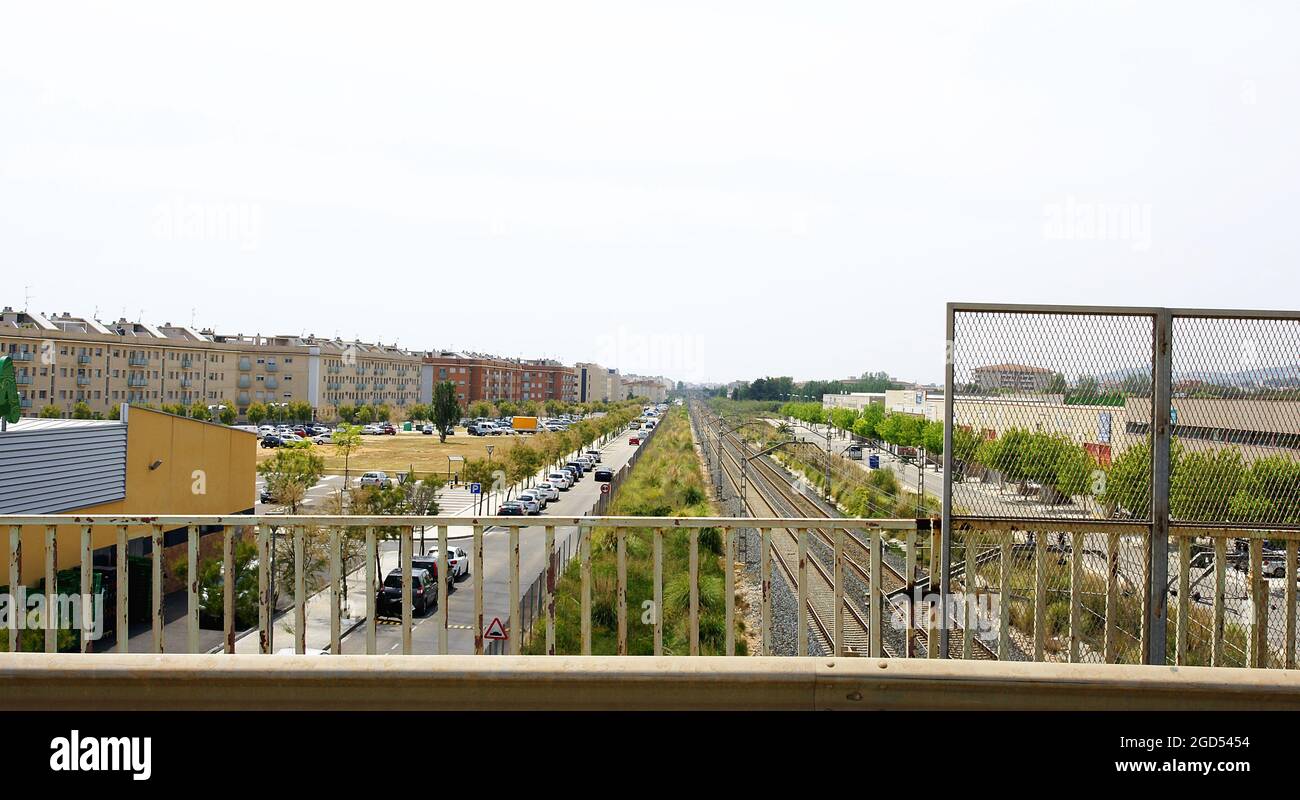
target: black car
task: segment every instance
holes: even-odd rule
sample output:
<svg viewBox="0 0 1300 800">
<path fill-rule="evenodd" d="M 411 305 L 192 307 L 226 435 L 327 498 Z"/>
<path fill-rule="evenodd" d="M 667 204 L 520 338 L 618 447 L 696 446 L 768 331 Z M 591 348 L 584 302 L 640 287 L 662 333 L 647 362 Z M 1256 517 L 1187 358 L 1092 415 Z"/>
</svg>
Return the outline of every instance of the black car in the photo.
<svg viewBox="0 0 1300 800">
<path fill-rule="evenodd" d="M 376 616 L 402 616 L 402 569 L 395 569 L 389 573 L 376 595 Z M 413 585 L 414 609 L 415 613 L 422 615 L 437 605 L 437 592 L 436 583 L 425 570 L 417 570 L 413 568 L 411 578 Z"/>
<path fill-rule="evenodd" d="M 412 567 L 413 571 L 419 569 L 427 570 L 435 586 L 438 574 L 438 560 L 436 555 L 425 555 L 423 556 L 413 556 L 412 561 Z M 448 571 L 449 575 L 447 582 L 449 594 L 454 588 L 455 584 L 454 576 L 450 575 L 452 571 L 449 567 Z"/>
<path fill-rule="evenodd" d="M 261 448 L 275 448 L 283 445 L 283 440 L 278 436 L 271 434 L 267 434 L 261 439 Z"/>
<path fill-rule="evenodd" d="M 268 489 L 264 488 L 260 492 L 260 502 L 265 504 L 274 503 L 275 499 L 271 494 Z"/>
<path fill-rule="evenodd" d="M 585 471 L 583 465 L 579 462 L 576 461 L 566 462 L 565 466 L 575 470 L 578 478 L 582 477 Z"/>
<path fill-rule="evenodd" d="M 527 512 L 524 506 L 514 501 L 508 501 L 501 504 L 498 510 L 498 515 L 505 516 L 526 516 Z"/>
<path fill-rule="evenodd" d="M 580 468 L 566 465 L 561 471 L 565 472 L 571 476 L 571 483 L 575 485 L 580 480 L 582 473 Z"/>
<path fill-rule="evenodd" d="M 598 468 L 594 474 L 594 480 L 598 482 L 608 482 L 612 481 L 613 471 L 607 468 Z"/>
</svg>

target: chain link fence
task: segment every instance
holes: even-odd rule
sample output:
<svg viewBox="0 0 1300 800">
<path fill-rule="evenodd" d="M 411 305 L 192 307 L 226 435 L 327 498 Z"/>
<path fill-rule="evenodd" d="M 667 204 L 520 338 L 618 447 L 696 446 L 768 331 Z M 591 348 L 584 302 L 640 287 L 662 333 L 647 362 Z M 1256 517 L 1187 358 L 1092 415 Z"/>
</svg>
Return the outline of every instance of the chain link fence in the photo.
<svg viewBox="0 0 1300 800">
<path fill-rule="evenodd" d="M 948 591 L 964 596 L 979 592 L 997 598 L 993 629 L 1006 656 L 1048 660 L 1286 667 L 1295 665 L 1297 542 L 1300 538 L 1300 313 L 949 304 L 946 392 L 926 413 L 945 420 L 944 495 Z M 974 554 L 975 568 L 967 571 L 967 548 Z"/>
</svg>

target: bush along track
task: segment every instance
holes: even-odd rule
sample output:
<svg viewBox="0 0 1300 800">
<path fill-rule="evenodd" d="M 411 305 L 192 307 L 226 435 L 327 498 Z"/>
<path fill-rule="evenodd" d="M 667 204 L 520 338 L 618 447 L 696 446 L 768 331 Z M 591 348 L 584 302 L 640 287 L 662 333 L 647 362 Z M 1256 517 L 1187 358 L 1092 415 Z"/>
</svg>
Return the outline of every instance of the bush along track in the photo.
<svg viewBox="0 0 1300 800">
<path fill-rule="evenodd" d="M 626 533 L 627 583 L 627 652 L 632 655 L 654 655 L 654 614 L 663 613 L 663 645 L 665 655 L 685 655 L 690 653 L 689 601 L 689 531 L 666 529 L 663 533 L 663 610 L 654 608 L 653 528 L 627 528 Z M 716 514 L 705 488 L 685 408 L 668 411 L 639 461 L 622 483 L 608 510 L 610 516 L 700 517 Z M 611 655 L 618 653 L 617 566 L 617 536 L 613 528 L 591 529 L 592 654 Z M 707 527 L 699 533 L 700 654 L 725 655 L 725 568 L 722 530 Z M 581 654 L 581 562 L 572 560 L 556 587 L 556 653 Z M 545 652 L 545 638 L 537 627 L 524 652 L 538 655 Z M 747 655 L 741 609 L 737 608 L 736 654 Z"/>
</svg>

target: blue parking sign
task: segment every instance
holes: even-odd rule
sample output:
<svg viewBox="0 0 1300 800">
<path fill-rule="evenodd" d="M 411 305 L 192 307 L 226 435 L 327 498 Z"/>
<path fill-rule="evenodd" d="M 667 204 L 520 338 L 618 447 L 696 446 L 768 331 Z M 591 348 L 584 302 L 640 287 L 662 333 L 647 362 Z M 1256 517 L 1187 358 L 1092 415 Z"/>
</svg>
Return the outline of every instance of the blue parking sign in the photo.
<svg viewBox="0 0 1300 800">
<path fill-rule="evenodd" d="M 481 494 L 481 483 L 474 482 L 469 485 L 469 490 L 471 494 Z"/>
</svg>

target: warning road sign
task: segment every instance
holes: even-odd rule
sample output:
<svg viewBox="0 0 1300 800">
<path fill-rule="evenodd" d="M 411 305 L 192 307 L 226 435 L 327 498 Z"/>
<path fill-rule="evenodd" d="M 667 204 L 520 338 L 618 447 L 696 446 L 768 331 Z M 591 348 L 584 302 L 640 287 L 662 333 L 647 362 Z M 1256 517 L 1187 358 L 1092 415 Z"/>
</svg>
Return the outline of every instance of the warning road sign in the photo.
<svg viewBox="0 0 1300 800">
<path fill-rule="evenodd" d="M 490 640 L 504 640 L 508 639 L 508 635 L 499 617 L 495 617 L 488 626 L 483 638 Z"/>
</svg>

